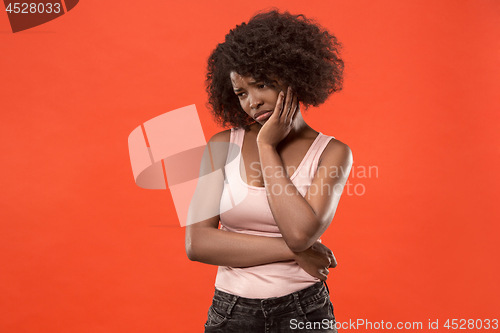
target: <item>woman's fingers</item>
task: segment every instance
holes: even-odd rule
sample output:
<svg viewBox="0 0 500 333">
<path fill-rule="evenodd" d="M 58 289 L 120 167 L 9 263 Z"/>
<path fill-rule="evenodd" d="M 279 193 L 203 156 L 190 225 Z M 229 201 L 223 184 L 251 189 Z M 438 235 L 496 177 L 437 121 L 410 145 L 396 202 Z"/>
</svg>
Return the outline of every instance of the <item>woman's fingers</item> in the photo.
<svg viewBox="0 0 500 333">
<path fill-rule="evenodd" d="M 319 274 L 318 278 L 323 281 L 327 280 L 327 277 L 329 273 L 329 270 L 326 268 L 322 268 L 318 270 L 318 276 Z"/>
<path fill-rule="evenodd" d="M 279 93 L 275 109 L 270 119 L 277 120 L 281 123 L 286 125 L 287 127 L 292 125 L 293 121 L 295 115 L 298 110 L 299 106 L 297 95 L 292 92 L 292 88 L 288 87 L 286 91 L 282 91 Z"/>
<path fill-rule="evenodd" d="M 277 118 L 281 118 L 283 111 L 284 113 L 286 101 L 287 95 L 283 89 L 279 94 L 278 100 L 277 102 L 276 109 L 273 115 L 276 114 Z"/>
<path fill-rule="evenodd" d="M 294 117 L 299 107 L 298 102 L 298 98 L 296 94 L 294 94 L 293 101 L 291 108 L 289 117 L 286 120 L 286 125 L 287 123 L 290 127 L 292 125 Z"/>
<path fill-rule="evenodd" d="M 319 271 L 324 273 L 326 276 L 329 273 L 328 268 L 331 267 L 332 262 L 331 261 L 331 257 L 324 253 L 321 253 L 322 257 L 318 264 L 320 265 Z"/>
<path fill-rule="evenodd" d="M 329 266 L 329 267 L 334 268 L 337 266 L 337 262 L 335 257 L 333 257 L 331 258 L 331 262 Z"/>
<path fill-rule="evenodd" d="M 323 244 L 319 242 L 316 243 L 312 246 L 315 247 L 320 251 L 322 252 L 328 257 L 329 263 L 328 267 L 335 268 L 337 265 L 337 261 L 335 257 L 333 252 L 327 247 Z"/>
<path fill-rule="evenodd" d="M 292 88 L 288 86 L 287 91 L 286 98 L 284 102 L 283 108 L 280 114 L 280 119 L 282 123 L 288 126 L 289 126 L 293 123 L 294 116 L 298 109 L 298 99 L 296 94 L 292 92 Z"/>
<path fill-rule="evenodd" d="M 275 109 L 272 115 L 271 114 L 271 119 L 272 117 L 276 118 L 280 118 L 282 113 L 284 109 L 284 105 L 285 93 L 282 91 L 281 91 L 278 96 L 278 98 Z"/>
<path fill-rule="evenodd" d="M 285 103 L 284 106 L 284 107 L 280 116 L 280 119 L 284 122 L 282 123 L 286 123 L 286 120 L 289 114 L 293 99 L 293 94 L 291 90 L 291 89 L 290 85 L 287 90 Z"/>
</svg>

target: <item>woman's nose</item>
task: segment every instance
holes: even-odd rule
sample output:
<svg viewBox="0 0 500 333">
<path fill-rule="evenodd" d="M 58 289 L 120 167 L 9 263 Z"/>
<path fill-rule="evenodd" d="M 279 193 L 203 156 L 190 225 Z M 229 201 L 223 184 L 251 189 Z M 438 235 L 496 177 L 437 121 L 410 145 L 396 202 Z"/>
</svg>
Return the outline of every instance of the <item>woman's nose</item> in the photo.
<svg viewBox="0 0 500 333">
<path fill-rule="evenodd" d="M 262 99 L 257 96 L 250 96 L 250 108 L 253 109 L 258 109 L 263 103 Z"/>
</svg>

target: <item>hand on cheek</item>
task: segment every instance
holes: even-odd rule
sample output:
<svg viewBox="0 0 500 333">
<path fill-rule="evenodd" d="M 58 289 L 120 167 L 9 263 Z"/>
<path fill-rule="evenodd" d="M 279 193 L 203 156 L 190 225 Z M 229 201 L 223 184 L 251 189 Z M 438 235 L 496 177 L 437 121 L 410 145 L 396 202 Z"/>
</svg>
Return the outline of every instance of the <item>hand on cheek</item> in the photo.
<svg viewBox="0 0 500 333">
<path fill-rule="evenodd" d="M 293 121 L 297 113 L 299 106 L 297 95 L 293 93 L 291 87 L 288 87 L 286 95 L 283 90 L 279 93 L 277 102 L 273 113 L 260 130 L 256 140 L 258 144 L 268 145 L 275 147 L 289 134 L 293 126 Z"/>
</svg>

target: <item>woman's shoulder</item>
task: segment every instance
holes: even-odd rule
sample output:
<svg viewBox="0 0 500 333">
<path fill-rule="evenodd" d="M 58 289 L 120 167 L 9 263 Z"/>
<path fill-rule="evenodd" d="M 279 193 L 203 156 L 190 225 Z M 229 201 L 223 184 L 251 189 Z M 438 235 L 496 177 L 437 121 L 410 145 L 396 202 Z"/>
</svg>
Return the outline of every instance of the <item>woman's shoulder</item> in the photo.
<svg viewBox="0 0 500 333">
<path fill-rule="evenodd" d="M 244 128 L 240 127 L 234 127 L 217 133 L 212 136 L 209 140 L 209 142 L 230 142 L 231 140 L 231 133 L 233 132 L 237 134 L 235 135 L 241 135 L 240 131 L 242 131 L 247 132 Z M 248 132 L 249 134 L 253 131 L 253 129 L 251 125 Z M 258 133 L 258 129 L 256 132 Z"/>
<path fill-rule="evenodd" d="M 211 157 L 211 162 L 216 169 L 223 167 L 227 163 L 228 155 L 231 150 L 231 133 L 233 129 L 229 129 L 217 133 L 212 136 L 209 140 L 207 144 L 208 149 Z"/>
<path fill-rule="evenodd" d="M 349 146 L 341 141 L 331 137 L 320 158 L 320 164 L 337 165 L 347 165 L 345 164 L 352 165 L 353 159 L 352 152 Z"/>
<path fill-rule="evenodd" d="M 222 131 L 215 134 L 209 139 L 209 142 L 230 142 L 231 129 L 227 129 L 227 130 Z"/>
</svg>

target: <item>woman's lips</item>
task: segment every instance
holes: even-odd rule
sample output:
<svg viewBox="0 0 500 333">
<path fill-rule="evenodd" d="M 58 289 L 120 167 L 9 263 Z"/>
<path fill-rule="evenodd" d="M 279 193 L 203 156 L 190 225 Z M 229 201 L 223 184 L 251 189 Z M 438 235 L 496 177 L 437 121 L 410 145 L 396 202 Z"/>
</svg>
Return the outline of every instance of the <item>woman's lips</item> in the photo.
<svg viewBox="0 0 500 333">
<path fill-rule="evenodd" d="M 267 111 L 257 113 L 256 117 L 254 118 L 258 121 L 262 121 L 267 119 L 272 115 L 273 111 L 271 110 Z"/>
</svg>

